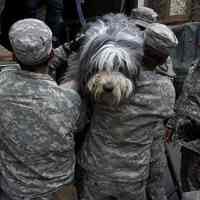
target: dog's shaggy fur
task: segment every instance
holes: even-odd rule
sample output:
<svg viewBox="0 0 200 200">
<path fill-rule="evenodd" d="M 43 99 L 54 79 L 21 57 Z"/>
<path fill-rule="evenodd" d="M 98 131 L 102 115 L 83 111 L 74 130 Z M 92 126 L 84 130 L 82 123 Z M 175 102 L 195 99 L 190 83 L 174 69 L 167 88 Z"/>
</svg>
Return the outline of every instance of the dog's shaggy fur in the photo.
<svg viewBox="0 0 200 200">
<path fill-rule="evenodd" d="M 83 101 L 86 105 L 87 116 L 89 119 L 89 126 L 86 126 L 86 131 L 79 133 L 76 142 L 78 152 L 77 160 L 84 172 L 83 182 L 80 183 L 80 193 L 81 199 L 90 199 L 87 197 L 82 197 L 86 195 L 85 190 L 85 178 L 91 174 L 97 174 L 100 169 L 102 177 L 107 177 L 107 171 L 112 171 L 111 176 L 115 173 L 120 176 L 119 169 L 116 168 L 115 158 L 121 167 L 126 169 L 129 165 L 124 160 L 124 154 L 130 147 L 124 149 L 118 144 L 126 143 L 127 131 L 121 131 L 123 127 L 127 127 L 127 111 L 129 116 L 132 111 L 130 107 L 132 97 L 135 93 L 137 76 L 139 75 L 139 68 L 143 52 L 142 51 L 143 44 L 142 39 L 135 31 L 133 26 L 129 22 L 127 17 L 121 14 L 111 14 L 105 16 L 93 23 L 89 24 L 87 30 L 83 33 L 84 37 L 80 52 L 70 57 L 69 62 L 69 70 L 66 75 L 65 81 L 76 79 L 80 86 L 80 92 L 83 97 Z M 135 192 L 135 188 L 131 188 L 132 192 Z M 130 189 L 128 184 L 126 188 Z M 81 122 L 86 120 L 85 117 Z M 123 186 L 120 188 L 123 190 Z M 133 152 L 128 152 L 128 154 Z"/>
<path fill-rule="evenodd" d="M 80 83 L 81 92 L 88 95 L 88 91 L 93 98 L 95 102 L 111 105 L 117 105 L 125 99 L 126 99 L 131 95 L 135 88 L 135 80 L 139 70 L 139 64 L 142 51 L 142 41 L 135 32 L 132 25 L 129 22 L 127 17 L 121 14 L 108 14 L 95 22 L 89 24 L 87 29 L 84 34 L 84 40 L 79 53 L 69 59 L 71 73 L 68 71 L 66 79 L 77 78 Z M 76 74 L 74 78 L 72 74 Z"/>
</svg>

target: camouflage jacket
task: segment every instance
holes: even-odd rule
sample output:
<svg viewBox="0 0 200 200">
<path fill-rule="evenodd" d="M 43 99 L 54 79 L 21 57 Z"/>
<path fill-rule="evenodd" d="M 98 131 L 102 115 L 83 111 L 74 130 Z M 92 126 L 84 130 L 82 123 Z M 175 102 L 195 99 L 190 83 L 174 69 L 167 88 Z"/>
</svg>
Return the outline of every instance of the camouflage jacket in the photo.
<svg viewBox="0 0 200 200">
<path fill-rule="evenodd" d="M 1 173 L 0 182 L 2 190 L 12 199 L 16 200 L 27 199 L 49 200 L 52 199 L 52 194 L 66 184 L 73 182 L 75 161 L 73 133 L 76 128 L 76 122 L 79 116 L 80 99 L 78 94 L 74 91 L 69 89 L 65 90 L 59 87 L 48 75 L 34 73 L 20 70 L 4 68 L 0 73 L 0 167 Z"/>
<path fill-rule="evenodd" d="M 128 103 L 115 107 L 109 107 L 99 104 L 94 105 L 94 112 L 91 121 L 90 131 L 86 135 L 86 139 L 78 158 L 80 165 L 92 175 L 99 180 L 105 180 L 127 182 L 135 182 L 145 180 L 149 174 L 150 152 L 154 134 L 154 130 L 164 130 L 163 120 L 173 115 L 173 112 L 175 100 L 175 92 L 171 80 L 154 72 L 141 70 L 140 76 L 137 85 L 136 94 L 131 97 Z"/>
<path fill-rule="evenodd" d="M 200 126 L 200 63 L 198 60 L 189 70 L 188 74 L 184 82 L 183 89 L 182 87 L 182 92 L 176 102 L 175 109 L 175 116 L 169 120 L 167 126 L 175 130 L 178 130 L 180 122 L 184 123 L 184 121 L 187 117 L 192 120 L 199 126 Z M 200 139 L 196 139 L 189 142 L 180 141 L 183 146 L 198 153 L 200 153 Z"/>
</svg>

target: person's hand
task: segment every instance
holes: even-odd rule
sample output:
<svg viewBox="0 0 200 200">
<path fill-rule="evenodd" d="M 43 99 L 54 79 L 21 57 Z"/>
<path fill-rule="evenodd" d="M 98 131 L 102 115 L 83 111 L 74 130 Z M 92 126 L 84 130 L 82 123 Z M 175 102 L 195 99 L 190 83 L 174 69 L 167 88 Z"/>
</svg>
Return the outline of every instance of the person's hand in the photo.
<svg viewBox="0 0 200 200">
<path fill-rule="evenodd" d="M 170 143 L 172 142 L 173 130 L 169 128 L 166 128 L 165 131 L 165 136 L 164 140 L 165 138 L 165 143 L 169 144 Z"/>
</svg>

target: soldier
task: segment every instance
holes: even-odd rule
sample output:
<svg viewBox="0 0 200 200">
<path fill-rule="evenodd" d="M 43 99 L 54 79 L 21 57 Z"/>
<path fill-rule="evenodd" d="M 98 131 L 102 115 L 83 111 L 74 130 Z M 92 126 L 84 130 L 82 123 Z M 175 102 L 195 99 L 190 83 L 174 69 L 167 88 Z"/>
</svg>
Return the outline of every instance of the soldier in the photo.
<svg viewBox="0 0 200 200">
<path fill-rule="evenodd" d="M 75 199 L 75 190 L 73 186 L 75 158 L 73 134 L 77 126 L 77 120 L 79 116 L 80 98 L 78 94 L 75 90 L 58 87 L 57 85 L 48 74 L 48 63 L 52 56 L 52 32 L 44 23 L 36 19 L 26 19 L 16 22 L 11 28 L 9 34 L 10 41 L 17 61 L 20 65 L 21 69 L 15 67 L 11 68 L 4 68 L 0 74 L 0 113 L 0 122 L 1 126 L 0 137 L 0 167 L 1 173 L 0 182 L 0 186 L 3 191 L 0 200 L 20 200 L 24 199 L 29 200 L 36 199 L 40 200 Z"/>
<path fill-rule="evenodd" d="M 181 163 L 181 176 L 182 188 L 183 192 L 189 192 L 195 194 L 195 191 L 199 193 L 200 187 L 200 139 L 199 135 L 200 125 L 200 98 L 199 94 L 200 86 L 200 64 L 199 60 L 193 64 L 193 66 L 189 70 L 189 72 L 185 80 L 181 94 L 176 102 L 175 111 L 175 116 L 171 119 L 169 121 L 167 125 L 166 134 L 166 141 L 171 143 L 172 137 L 172 133 L 176 132 L 179 138 L 181 146 L 181 152 L 182 156 Z"/>
<path fill-rule="evenodd" d="M 152 138 L 151 149 L 151 157 L 149 177 L 147 187 L 147 194 L 149 199 L 154 200 L 166 200 L 165 190 L 163 185 L 164 177 L 164 173 L 166 166 L 166 160 L 164 150 L 164 145 L 163 141 L 164 137 L 164 121 L 173 115 L 173 109 L 175 101 L 175 90 L 173 85 L 170 79 L 162 75 L 155 72 L 155 67 L 164 63 L 170 54 L 170 50 L 176 46 L 178 42 L 175 36 L 171 30 L 164 25 L 158 24 L 155 23 L 148 27 L 145 32 L 144 57 L 144 67 L 145 71 L 141 70 L 141 74 L 144 76 L 143 79 L 144 89 L 145 87 L 147 91 L 148 86 L 144 84 L 146 81 L 150 83 L 151 88 L 150 86 L 149 90 L 154 97 L 160 97 L 159 101 L 154 101 L 156 100 L 152 97 L 149 103 L 155 106 L 150 115 L 153 119 L 157 112 L 157 119 L 155 122 L 155 126 L 151 129 L 150 133 Z M 160 89 L 156 90 L 156 87 Z"/>
<path fill-rule="evenodd" d="M 106 199 L 120 199 L 127 200 L 131 199 L 146 200 L 146 191 L 149 199 L 162 200 L 166 199 L 162 185 L 163 175 L 165 168 L 165 162 L 163 138 L 164 134 L 164 126 L 163 121 L 167 118 L 173 115 L 173 108 L 175 100 L 175 91 L 171 81 L 160 75 L 155 73 L 155 67 L 160 64 L 164 63 L 169 55 L 169 49 L 174 48 L 177 44 L 177 39 L 170 29 L 163 25 L 159 24 L 153 24 L 145 31 L 144 44 L 144 56 L 137 84 L 136 94 L 131 96 L 127 104 L 119 106 L 115 109 L 109 110 L 99 107 L 93 114 L 91 121 L 91 127 L 87 135 L 83 146 L 80 152 L 79 163 L 85 170 L 85 174 L 83 182 L 83 189 L 81 195 L 81 199 L 95 200 Z M 148 180 L 148 185 L 145 184 Z"/>
<path fill-rule="evenodd" d="M 165 163 L 161 160 L 165 160 L 164 149 L 164 145 L 162 142 L 162 136 L 164 136 L 164 129 L 163 127 L 159 130 L 157 130 L 158 134 L 157 136 L 154 132 L 155 137 L 154 139 L 155 145 L 152 145 L 151 160 L 150 169 L 150 179 L 148 187 L 147 186 L 149 198 L 153 200 L 156 199 L 166 199 L 164 188 L 161 184 L 161 187 L 159 183 L 163 181 L 163 175 L 165 168 Z M 141 35 L 145 34 L 145 30 L 154 22 L 158 21 L 158 15 L 153 9 L 145 7 L 140 7 L 142 8 L 137 8 L 132 10 L 131 17 L 135 26 L 140 28 L 140 30 L 138 30 L 143 32 Z M 173 69 L 173 65 L 172 60 L 170 56 L 169 56 L 164 64 L 160 64 L 154 69 L 156 73 L 162 75 L 164 79 L 174 80 L 174 79 L 176 75 Z M 155 172 L 156 168 L 161 162 L 163 166 L 159 167 L 161 168 Z M 160 154 L 159 155 L 157 151 L 156 150 L 160 147 L 162 153 Z M 152 174 L 156 174 L 156 178 L 153 178 Z M 167 116 L 165 120 L 169 120 Z M 158 185 L 155 188 L 154 185 Z M 159 157 L 160 155 L 160 160 L 159 161 Z M 158 54 L 160 54 L 159 51 Z M 170 86 L 173 87 L 173 85 Z"/>
<path fill-rule="evenodd" d="M 158 18 L 159 18 L 158 14 L 152 9 L 147 7 L 138 7 L 140 8 L 136 8 L 132 9 L 130 18 L 131 22 L 135 25 L 136 29 L 136 31 L 142 32 L 141 35 L 142 37 L 143 33 L 148 26 L 153 23 L 158 22 Z M 157 73 L 164 75 L 172 79 L 172 80 L 174 79 L 176 75 L 173 68 L 173 65 L 171 57 L 170 56 L 167 58 L 167 62 L 162 65 L 158 65 L 155 70 L 156 70 Z"/>
</svg>

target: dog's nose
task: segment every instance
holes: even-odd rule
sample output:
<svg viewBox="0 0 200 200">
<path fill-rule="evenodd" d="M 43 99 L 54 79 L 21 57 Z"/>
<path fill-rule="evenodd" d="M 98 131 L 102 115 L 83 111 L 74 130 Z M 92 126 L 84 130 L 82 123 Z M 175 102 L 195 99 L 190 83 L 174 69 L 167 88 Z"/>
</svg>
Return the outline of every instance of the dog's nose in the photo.
<svg viewBox="0 0 200 200">
<path fill-rule="evenodd" d="M 104 84 L 103 87 L 104 91 L 108 92 L 112 92 L 112 91 L 114 87 L 112 82 L 108 82 Z"/>
</svg>

